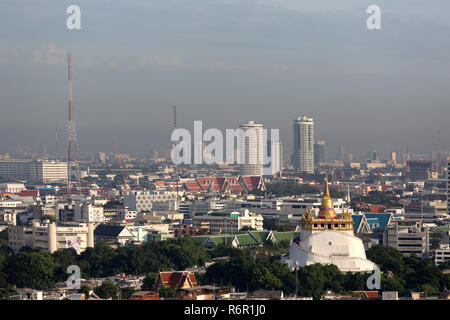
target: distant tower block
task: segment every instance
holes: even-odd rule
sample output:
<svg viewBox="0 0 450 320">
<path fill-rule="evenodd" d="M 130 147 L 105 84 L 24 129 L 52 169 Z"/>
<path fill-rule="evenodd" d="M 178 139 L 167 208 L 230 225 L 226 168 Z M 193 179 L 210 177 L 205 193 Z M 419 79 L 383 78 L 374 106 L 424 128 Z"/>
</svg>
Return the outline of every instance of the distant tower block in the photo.
<svg viewBox="0 0 450 320">
<path fill-rule="evenodd" d="M 258 124 L 253 121 L 249 121 L 245 124 L 240 125 L 240 129 L 244 130 L 244 136 L 241 142 L 239 153 L 240 167 L 240 175 L 245 175 L 258 176 L 262 175 L 263 171 L 263 153 L 264 149 L 263 142 L 263 128 L 262 124 Z"/>
<path fill-rule="evenodd" d="M 303 115 L 294 120 L 294 168 L 297 173 L 314 173 L 314 122 L 312 118 L 309 118 L 305 115 Z"/>
</svg>

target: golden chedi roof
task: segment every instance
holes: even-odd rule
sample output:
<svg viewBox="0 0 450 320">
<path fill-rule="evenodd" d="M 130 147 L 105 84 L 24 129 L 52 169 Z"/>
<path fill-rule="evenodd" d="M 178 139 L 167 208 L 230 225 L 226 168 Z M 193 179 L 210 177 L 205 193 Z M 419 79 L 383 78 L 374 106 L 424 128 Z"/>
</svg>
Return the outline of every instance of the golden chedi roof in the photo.
<svg viewBox="0 0 450 320">
<path fill-rule="evenodd" d="M 325 185 L 325 189 L 323 198 L 321 204 L 320 210 L 317 217 L 320 219 L 336 219 L 338 218 L 336 213 L 334 209 L 334 207 L 329 191 L 328 184 L 328 180 L 326 176 Z"/>
</svg>

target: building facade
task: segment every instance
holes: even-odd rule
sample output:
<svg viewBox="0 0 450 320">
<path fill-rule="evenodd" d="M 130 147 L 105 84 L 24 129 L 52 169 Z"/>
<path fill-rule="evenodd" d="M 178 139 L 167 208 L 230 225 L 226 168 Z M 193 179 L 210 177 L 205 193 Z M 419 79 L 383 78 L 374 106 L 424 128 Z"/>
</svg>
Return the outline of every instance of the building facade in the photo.
<svg viewBox="0 0 450 320">
<path fill-rule="evenodd" d="M 325 141 L 316 141 L 314 145 L 314 165 L 316 166 L 320 163 L 324 163 L 325 161 L 325 145 L 326 145 Z"/>
<path fill-rule="evenodd" d="M 26 246 L 42 251 L 52 253 L 60 249 L 73 247 L 78 254 L 85 250 L 88 247 L 94 247 L 94 227 L 92 223 L 82 224 L 63 224 L 57 226 L 55 222 L 43 221 L 45 222 L 33 221 L 30 227 L 21 226 L 9 227 L 9 245 L 15 252 L 19 251 L 21 247 Z"/>
<path fill-rule="evenodd" d="M 263 217 L 249 212 L 250 211 L 246 210 L 242 213 L 235 211 L 217 211 L 201 213 L 197 213 L 192 219 L 194 228 L 200 228 L 206 224 L 209 224 L 210 234 L 231 233 L 236 232 L 246 227 L 254 230 L 261 231 L 263 230 Z"/>
<path fill-rule="evenodd" d="M 14 159 L 9 160 L 0 160 L 0 176 L 7 179 L 21 180 L 33 183 L 40 182 L 67 182 L 67 163 L 65 162 L 42 160 Z"/>
<path fill-rule="evenodd" d="M 177 194 L 172 192 L 152 191 L 136 191 L 134 192 L 130 191 L 124 198 L 124 206 L 136 211 L 137 212 L 142 212 L 155 210 L 174 211 L 178 209 L 177 198 Z"/>
<path fill-rule="evenodd" d="M 414 254 L 420 257 L 429 258 L 430 239 L 428 227 L 423 227 L 419 221 L 414 226 L 403 226 L 398 223 L 394 223 L 388 226 L 383 235 L 383 245 L 391 246 L 399 251 L 406 256 Z"/>
<path fill-rule="evenodd" d="M 238 154 L 239 163 L 240 175 L 245 176 L 259 176 L 263 174 L 263 153 L 264 149 L 263 142 L 263 128 L 262 124 L 258 124 L 253 121 L 249 121 L 245 124 L 240 125 L 240 129 L 243 130 L 244 134 L 240 142 L 239 155 Z"/>
<path fill-rule="evenodd" d="M 314 173 L 314 122 L 312 118 L 309 118 L 305 115 L 303 115 L 294 120 L 294 131 L 293 129 L 294 137 L 294 168 L 297 173 Z"/>
</svg>

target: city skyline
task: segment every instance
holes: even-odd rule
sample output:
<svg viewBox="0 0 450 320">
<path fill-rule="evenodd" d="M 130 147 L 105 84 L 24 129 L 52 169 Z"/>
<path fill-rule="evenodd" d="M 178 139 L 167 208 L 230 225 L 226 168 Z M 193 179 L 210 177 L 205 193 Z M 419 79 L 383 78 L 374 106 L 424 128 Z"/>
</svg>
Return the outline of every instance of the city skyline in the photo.
<svg viewBox="0 0 450 320">
<path fill-rule="evenodd" d="M 0 48 L 0 88 L 2 116 L 0 120 L 0 146 L 45 144 L 49 152 L 55 149 L 55 128 L 57 122 L 59 142 L 66 141 L 66 119 L 67 91 L 65 57 L 67 51 L 72 52 L 74 105 L 80 153 L 108 152 L 115 142 L 123 153 L 151 155 L 155 148 L 161 153 L 169 146 L 172 120 L 171 107 L 178 105 L 179 126 L 190 128 L 195 120 L 202 120 L 207 126 L 221 129 L 238 127 L 237 117 L 261 123 L 267 128 L 279 128 L 286 154 L 292 154 L 292 136 L 289 122 L 296 114 L 307 114 L 317 120 L 317 139 L 327 141 L 328 155 L 344 143 L 347 153 L 360 154 L 376 148 L 382 155 L 407 146 L 414 153 L 431 153 L 436 140 L 436 132 L 440 130 L 440 142 L 445 149 L 449 148 L 450 129 L 447 124 L 450 98 L 445 84 L 449 82 L 447 58 L 450 48 L 447 37 L 449 25 L 443 14 L 450 6 L 449 2 L 441 1 L 440 11 L 418 1 L 411 1 L 406 5 L 381 1 L 383 29 L 371 32 L 365 26 L 365 1 L 325 2 L 318 4 L 298 4 L 292 1 L 248 1 L 219 1 L 213 4 L 204 2 L 201 10 L 189 1 L 174 7 L 171 2 L 133 2 L 111 4 L 78 1 L 85 18 L 80 31 L 69 31 L 64 26 L 66 3 L 55 4 L 50 1 L 42 1 L 19 8 L 11 3 L 1 3 L 0 18 L 4 26 L 0 31 L 4 43 Z M 121 11 L 136 17 L 132 23 L 125 23 Z M 116 30 L 114 38 L 108 30 Z M 16 21 L 31 21 L 25 25 Z"/>
</svg>

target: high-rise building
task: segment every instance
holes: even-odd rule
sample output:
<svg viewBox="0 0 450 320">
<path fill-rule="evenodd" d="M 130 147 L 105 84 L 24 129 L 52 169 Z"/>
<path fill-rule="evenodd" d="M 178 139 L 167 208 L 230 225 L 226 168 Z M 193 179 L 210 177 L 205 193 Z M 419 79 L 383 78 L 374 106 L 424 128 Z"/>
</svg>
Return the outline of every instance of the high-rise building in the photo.
<svg viewBox="0 0 450 320">
<path fill-rule="evenodd" d="M 240 129 L 242 129 L 244 133 L 240 145 L 239 155 L 240 171 L 240 175 L 262 175 L 263 171 L 263 153 L 264 149 L 263 142 L 263 128 L 262 124 L 258 124 L 253 121 L 249 121 L 245 124 L 240 125 Z"/>
<path fill-rule="evenodd" d="M 314 122 L 312 118 L 308 118 L 306 115 L 303 115 L 294 120 L 294 161 L 294 168 L 297 173 L 303 172 L 308 173 L 314 172 Z"/>
<path fill-rule="evenodd" d="M 409 160 L 411 161 L 407 161 L 407 167 L 409 178 L 413 181 L 424 181 L 430 178 L 431 178 L 432 170 L 432 163 L 431 161 L 421 160 Z"/>
<path fill-rule="evenodd" d="M 314 145 L 314 165 L 316 166 L 320 163 L 326 162 L 325 161 L 325 145 L 326 145 L 325 141 L 317 141 Z"/>
<path fill-rule="evenodd" d="M 264 167 L 264 175 L 274 175 L 280 172 L 283 168 L 283 149 L 282 145 L 280 141 L 274 142 L 268 140 L 267 145 L 267 154 L 271 161 L 266 165 Z"/>
</svg>

